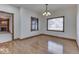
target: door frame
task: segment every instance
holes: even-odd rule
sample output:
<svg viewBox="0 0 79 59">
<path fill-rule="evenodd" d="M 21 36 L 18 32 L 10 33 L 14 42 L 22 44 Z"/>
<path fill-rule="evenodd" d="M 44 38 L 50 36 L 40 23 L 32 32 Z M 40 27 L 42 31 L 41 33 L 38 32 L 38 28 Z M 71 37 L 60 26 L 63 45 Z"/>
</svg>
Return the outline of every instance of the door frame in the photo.
<svg viewBox="0 0 79 59">
<path fill-rule="evenodd" d="M 14 39 L 14 13 L 10 13 L 5 11 L 0 11 L 2 13 L 10 14 L 12 17 L 12 34 L 11 32 L 12 38 L 12 42 Z"/>
</svg>

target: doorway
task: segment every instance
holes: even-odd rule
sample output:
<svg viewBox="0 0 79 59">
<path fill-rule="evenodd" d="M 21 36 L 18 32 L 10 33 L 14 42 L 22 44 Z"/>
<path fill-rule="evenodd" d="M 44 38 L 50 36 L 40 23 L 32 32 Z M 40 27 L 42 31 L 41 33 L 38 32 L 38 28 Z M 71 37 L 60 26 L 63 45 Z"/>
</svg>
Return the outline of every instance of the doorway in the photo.
<svg viewBox="0 0 79 59">
<path fill-rule="evenodd" d="M 11 35 L 12 40 L 14 40 L 14 14 L 12 13 L 7 12 L 3 11 L 0 11 L 0 17 L 2 20 L 3 18 L 2 23 L 5 23 L 9 26 L 7 26 L 8 30 L 8 31 Z M 5 30 L 4 31 L 4 32 L 8 32 L 4 29 L 6 29 L 5 27 L 3 28 L 4 27 L 0 28 Z M 4 18 L 5 19 L 8 19 L 8 21 L 6 20 L 6 22 L 4 22 Z M 2 26 L 1 24 L 0 26 Z M 8 22 L 8 25 L 7 23 Z M 3 24 L 3 25 L 4 25 L 5 24 Z M 9 32 L 9 30 L 10 30 L 10 31 Z"/>
</svg>

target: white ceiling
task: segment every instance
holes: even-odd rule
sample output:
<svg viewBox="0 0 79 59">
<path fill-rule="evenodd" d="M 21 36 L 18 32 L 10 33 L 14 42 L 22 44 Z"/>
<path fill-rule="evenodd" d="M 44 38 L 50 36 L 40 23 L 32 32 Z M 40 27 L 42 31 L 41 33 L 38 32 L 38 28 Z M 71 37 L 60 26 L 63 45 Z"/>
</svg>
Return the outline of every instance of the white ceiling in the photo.
<svg viewBox="0 0 79 59">
<path fill-rule="evenodd" d="M 45 8 L 45 5 L 43 4 L 13 4 L 13 6 L 26 8 L 26 9 L 36 12 L 41 13 L 39 12 L 44 12 Z M 68 7 L 70 6 L 73 6 L 75 4 L 48 4 L 48 9 L 51 11 L 58 10 L 56 9 Z"/>
</svg>

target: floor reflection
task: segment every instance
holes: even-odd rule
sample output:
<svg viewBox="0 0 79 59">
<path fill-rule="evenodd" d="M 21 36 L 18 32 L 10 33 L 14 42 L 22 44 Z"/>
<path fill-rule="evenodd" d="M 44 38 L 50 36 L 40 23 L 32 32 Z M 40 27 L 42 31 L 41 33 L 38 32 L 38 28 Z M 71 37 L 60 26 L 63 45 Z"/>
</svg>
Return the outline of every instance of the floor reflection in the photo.
<svg viewBox="0 0 79 59">
<path fill-rule="evenodd" d="M 0 44 L 0 53 L 3 54 L 49 54 L 50 52 L 55 53 L 66 53 L 64 54 L 69 53 L 69 54 L 72 53 L 70 54 L 76 53 L 74 54 L 78 53 L 79 55 L 79 50 L 77 46 L 76 41 L 72 40 L 61 39 L 59 38 L 48 36 L 47 36 L 41 35 L 43 36 L 38 36 L 33 38 L 21 40 L 20 39 L 8 42 Z M 64 45 L 64 49 L 63 47 Z"/>
</svg>

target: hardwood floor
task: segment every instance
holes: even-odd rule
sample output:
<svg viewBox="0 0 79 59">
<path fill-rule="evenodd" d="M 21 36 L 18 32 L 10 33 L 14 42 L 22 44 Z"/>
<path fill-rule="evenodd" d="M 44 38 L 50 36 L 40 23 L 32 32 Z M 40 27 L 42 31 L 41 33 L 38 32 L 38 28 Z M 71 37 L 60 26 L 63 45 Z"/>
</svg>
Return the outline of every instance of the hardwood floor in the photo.
<svg viewBox="0 0 79 59">
<path fill-rule="evenodd" d="M 64 48 L 64 54 L 78 54 L 79 53 L 79 49 L 78 48 L 75 40 L 69 40 L 65 39 L 61 38 L 63 39 L 60 38 L 43 35 L 42 35 L 35 37 L 21 40 L 16 40 L 9 42 L 5 42 L 7 43 L 0 44 L 0 53 L 4 53 L 15 54 L 50 54 L 48 51 L 48 42 L 49 40 L 54 41 L 60 44 L 63 44 Z"/>
</svg>

